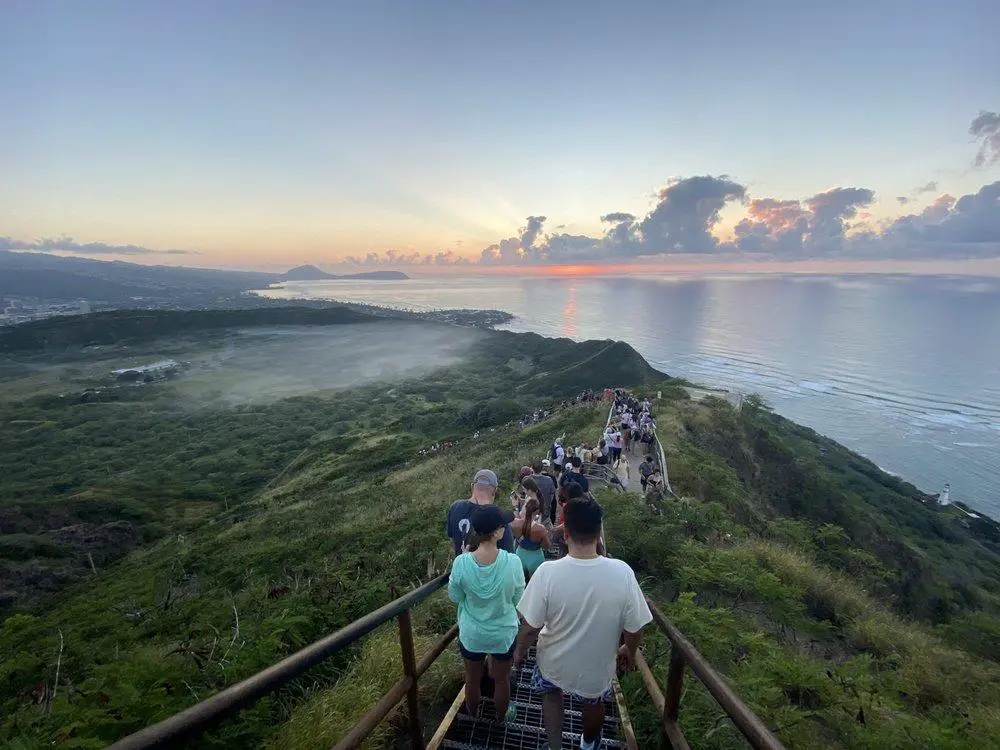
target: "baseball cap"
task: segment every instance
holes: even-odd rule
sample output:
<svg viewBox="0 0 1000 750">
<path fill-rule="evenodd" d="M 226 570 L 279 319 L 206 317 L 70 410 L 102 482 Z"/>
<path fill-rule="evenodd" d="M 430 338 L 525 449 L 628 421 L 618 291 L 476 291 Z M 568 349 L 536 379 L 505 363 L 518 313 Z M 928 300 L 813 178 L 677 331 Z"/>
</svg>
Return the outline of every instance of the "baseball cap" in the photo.
<svg viewBox="0 0 1000 750">
<path fill-rule="evenodd" d="M 547 459 L 543 459 L 542 462 L 543 466 L 550 466 L 551 464 L 550 460 L 546 458 Z"/>
<path fill-rule="evenodd" d="M 480 505 L 473 508 L 469 518 L 472 529 L 476 534 L 490 534 L 500 527 L 512 522 L 514 518 L 513 512 L 501 508 L 493 504 Z"/>
<path fill-rule="evenodd" d="M 495 488 L 498 487 L 498 480 L 496 474 L 492 471 L 488 469 L 481 469 L 475 474 L 473 483 L 477 485 L 488 486 Z"/>
<path fill-rule="evenodd" d="M 531 467 L 526 466 L 522 466 L 519 473 L 519 479 L 522 479 L 533 474 Z"/>
</svg>

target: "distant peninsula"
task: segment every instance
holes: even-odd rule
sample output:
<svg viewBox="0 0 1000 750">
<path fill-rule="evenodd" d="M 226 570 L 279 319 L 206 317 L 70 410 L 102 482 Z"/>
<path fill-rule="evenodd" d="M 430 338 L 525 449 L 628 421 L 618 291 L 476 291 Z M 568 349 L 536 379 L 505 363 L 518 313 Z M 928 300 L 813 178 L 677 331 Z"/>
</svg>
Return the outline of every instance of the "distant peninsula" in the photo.
<svg viewBox="0 0 1000 750">
<path fill-rule="evenodd" d="M 411 277 L 401 271 L 375 271 L 341 275 L 331 274 L 322 270 L 315 266 L 306 264 L 295 267 L 279 277 L 277 281 L 305 281 L 336 279 L 407 280 Z"/>
</svg>

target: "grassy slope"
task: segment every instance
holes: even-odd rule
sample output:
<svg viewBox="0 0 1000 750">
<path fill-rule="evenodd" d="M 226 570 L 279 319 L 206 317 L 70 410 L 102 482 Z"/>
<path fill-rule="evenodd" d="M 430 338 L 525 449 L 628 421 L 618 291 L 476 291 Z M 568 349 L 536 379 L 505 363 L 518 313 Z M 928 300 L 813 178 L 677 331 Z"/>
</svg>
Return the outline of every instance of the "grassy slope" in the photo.
<svg viewBox="0 0 1000 750">
<path fill-rule="evenodd" d="M 912 487 L 870 468 L 865 461 L 814 433 L 761 410 L 740 415 L 719 400 L 696 406 L 681 397 L 663 411 L 673 486 L 686 500 L 666 506 L 662 517 L 622 498 L 608 496 L 610 546 L 631 563 L 664 610 L 790 747 L 992 747 L 1000 733 L 1000 667 L 985 648 L 1000 622 L 995 597 L 984 595 L 966 610 L 925 606 L 948 596 L 949 582 L 963 571 L 976 586 L 995 586 L 1000 580 L 998 558 L 952 514 L 917 504 Z M 741 737 L 707 693 L 689 674 L 680 721 L 694 747 L 728 748 L 741 745 Z M 639 679 L 626 680 L 639 732 L 653 745 L 658 734 Z M 894 559 L 870 527 L 878 524 L 922 561 L 919 582 L 914 580 L 911 556 Z M 646 646 L 661 680 L 665 683 L 668 648 L 655 633 Z M 837 499 L 836 513 L 850 524 L 846 531 L 830 522 L 831 508 L 822 500 L 833 492 Z M 941 547 L 935 529 L 948 528 L 952 541 Z M 795 479 L 795 489 L 773 482 Z"/>
<path fill-rule="evenodd" d="M 495 335 L 496 346 L 479 361 L 439 372 L 395 391 L 367 390 L 305 400 L 318 415 L 350 406 L 356 416 L 351 424 L 331 422 L 331 431 L 361 437 L 344 446 L 317 441 L 274 485 L 240 507 L 240 519 L 163 539 L 61 596 L 43 614 L 12 616 L 0 630 L 3 721 L 0 738 L 30 748 L 56 740 L 63 747 L 95 747 L 203 697 L 362 614 L 443 568 L 449 555 L 440 528 L 445 505 L 465 492 L 468 475 L 484 464 L 511 478 L 520 464 L 544 451 L 553 432 L 591 440 L 605 417 L 601 407 L 571 408 L 548 423 L 519 433 L 503 429 L 463 443 L 450 455 L 406 460 L 424 437 L 463 437 L 547 392 L 551 399 L 628 375 L 640 381 L 654 376 L 645 369 L 618 370 L 632 355 L 599 341 L 577 346 L 529 336 Z M 661 412 L 674 484 L 687 499 L 656 515 L 629 496 L 606 496 L 611 550 L 631 563 L 651 595 L 790 747 L 988 747 L 1000 731 L 1000 670 L 989 652 L 996 626 L 994 551 L 953 516 L 918 505 L 909 486 L 883 475 L 840 447 L 759 409 L 739 416 L 719 402 L 696 406 L 667 386 Z M 385 628 L 357 649 L 334 660 L 219 730 L 205 744 L 291 748 L 329 747 L 397 675 L 395 632 Z M 738 747 L 738 733 L 691 678 L 682 705 L 682 725 L 695 747 Z M 624 682 L 643 747 L 656 744 L 655 719 L 636 676 Z M 461 675 L 452 653 L 424 684 L 424 698 L 431 707 L 447 702 Z M 417 612 L 417 635 L 424 645 L 453 621 L 453 610 L 440 595 Z M 61 633 L 65 642 L 59 691 L 47 715 L 31 702 L 39 685 L 51 684 Z M 667 649 L 661 636 L 651 632 L 645 648 L 662 682 L 665 678 Z M 964 570 L 975 599 L 960 608 L 948 594 Z M 921 561 L 921 575 L 912 577 L 912 559 Z M 913 557 L 894 558 L 900 543 Z"/>
<path fill-rule="evenodd" d="M 114 503 L 113 514 L 149 512 L 168 533 L 47 602 L 43 610 L 9 616 L 0 629 L 0 701 L 5 718 L 0 727 L 0 743 L 15 738 L 27 747 L 57 741 L 67 747 L 95 747 L 179 709 L 369 611 L 444 565 L 448 547 L 441 537 L 444 506 L 467 491 L 468 477 L 483 464 L 513 478 L 525 447 L 542 455 L 552 433 L 588 425 L 578 437 L 593 434 L 599 421 L 591 410 L 573 410 L 533 430 L 487 432 L 477 444 L 468 441 L 473 430 L 514 419 L 536 406 L 606 382 L 605 375 L 640 381 L 654 377 L 646 363 L 630 371 L 619 347 L 603 342 L 576 343 L 497 333 L 477 349 L 478 358 L 420 379 L 280 402 L 250 420 L 243 409 L 208 409 L 176 416 L 166 407 L 148 424 L 149 409 L 113 410 L 124 422 L 81 421 L 81 429 L 102 431 L 111 454 L 138 437 L 148 436 L 150 461 L 135 467 L 128 496 L 92 454 L 88 431 L 56 452 L 40 443 L 31 455 L 71 467 L 77 475 L 72 496 L 50 495 L 46 507 L 59 514 L 100 507 L 88 501 L 105 492 Z M 196 523 L 179 523 L 175 517 L 187 500 L 161 492 L 164 487 L 231 480 L 236 472 L 224 463 L 232 451 L 240 452 L 263 479 L 250 494 L 211 497 Z M 218 733 L 231 747 L 258 743 L 304 689 L 329 682 L 347 662 L 346 655 Z M 77 423 L 67 418 L 94 406 L 44 398 L 16 404 L 17 409 L 57 410 L 63 427 Z M 418 447 L 443 438 L 464 441 L 449 457 L 414 458 Z M 53 681 L 56 661 L 60 663 L 60 686 L 48 712 L 38 709 Z M 587 370 L 564 376 L 560 369 L 586 358 Z M 286 430 L 302 431 L 296 446 L 281 437 Z M 267 450 L 278 439 L 280 462 Z M 22 511 L 39 506 L 20 499 Z M 196 438 L 178 438 L 177 428 Z M 12 452 L 22 444 L 11 437 Z"/>
</svg>

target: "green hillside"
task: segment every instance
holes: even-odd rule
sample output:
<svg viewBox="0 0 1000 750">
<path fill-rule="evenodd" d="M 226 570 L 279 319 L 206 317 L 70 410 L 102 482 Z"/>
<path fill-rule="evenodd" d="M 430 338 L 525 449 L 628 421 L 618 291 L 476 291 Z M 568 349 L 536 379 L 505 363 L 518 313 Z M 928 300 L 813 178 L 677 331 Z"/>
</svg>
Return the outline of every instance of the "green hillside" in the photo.
<svg viewBox="0 0 1000 750">
<path fill-rule="evenodd" d="M 553 340 L 527 334 L 484 332 L 466 360 L 419 377 L 249 406 L 187 408 L 172 397 L 176 382 L 120 390 L 117 398 L 98 403 L 41 395 L 0 400 L 0 446 L 12 459 L 0 499 L 5 589 L 19 593 L 48 573 L 59 580 L 29 597 L 8 596 L 0 637 L 0 743 L 14 747 L 95 747 L 163 718 L 260 669 L 447 568 L 450 545 L 442 538 L 445 507 L 466 492 L 474 470 L 488 465 L 512 486 L 519 465 L 544 454 L 553 436 L 593 441 L 605 421 L 606 404 L 567 406 L 540 424 L 518 430 L 517 419 L 539 406 L 555 406 L 586 388 L 630 384 L 664 392 L 657 409 L 675 490 L 683 497 L 656 512 L 631 495 L 604 494 L 610 551 L 633 565 L 647 591 L 789 747 L 990 747 L 1000 732 L 1000 562 L 994 524 L 972 525 L 959 510 L 925 507 L 918 492 L 842 447 L 771 413 L 754 399 L 739 412 L 719 398 L 696 403 L 625 344 Z M 213 732 L 204 747 L 328 748 L 398 676 L 396 635 L 389 627 Z M 680 714 L 682 729 L 695 747 L 731 748 L 742 741 L 719 707 L 689 678 Z M 53 533 L 68 525 L 95 528 L 119 522 L 129 525 L 131 553 L 100 560 L 95 574 L 83 555 L 87 542 Z M 448 653 L 421 684 L 428 716 L 449 702 L 462 679 L 456 654 Z M 452 606 L 439 594 L 416 612 L 417 639 L 424 645 L 455 621 Z M 643 748 L 657 743 L 656 721 L 637 676 L 623 682 Z M 663 638 L 650 632 L 645 652 L 663 682 L 668 653 Z M 145 447 L 128 467 L 112 463 L 137 440 Z M 420 453 L 431 441 L 455 441 L 449 453 Z M 394 730 L 388 723 L 371 746 L 390 743 Z"/>
</svg>

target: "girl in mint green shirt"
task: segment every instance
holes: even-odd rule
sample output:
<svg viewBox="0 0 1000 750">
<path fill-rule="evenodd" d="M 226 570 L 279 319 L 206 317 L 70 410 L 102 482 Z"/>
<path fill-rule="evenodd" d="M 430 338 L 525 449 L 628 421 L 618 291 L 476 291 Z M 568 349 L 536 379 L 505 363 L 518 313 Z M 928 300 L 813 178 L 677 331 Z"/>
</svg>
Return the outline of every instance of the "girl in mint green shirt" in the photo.
<svg viewBox="0 0 1000 750">
<path fill-rule="evenodd" d="M 496 546 L 514 517 L 512 513 L 490 504 L 476 507 L 470 516 L 469 542 L 473 551 L 461 554 L 454 561 L 449 579 L 448 595 L 458 606 L 459 646 L 465 662 L 465 680 L 466 702 L 471 715 L 477 715 L 480 698 L 480 681 L 483 674 L 486 657 L 490 656 L 490 674 L 495 684 L 494 698 L 498 719 L 513 720 L 514 706 L 509 706 L 510 690 L 509 672 L 519 625 L 516 607 L 525 589 L 523 567 L 520 558 Z"/>
</svg>

